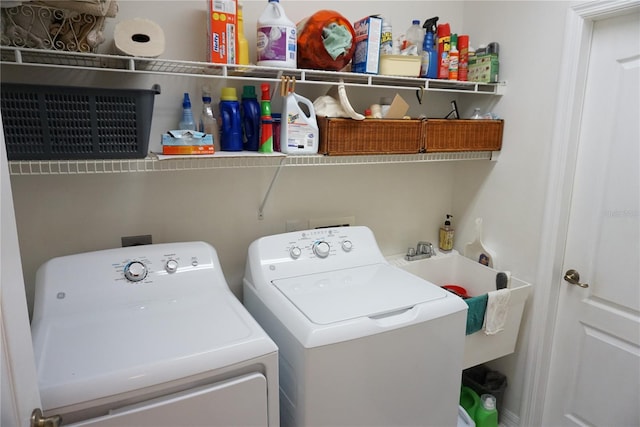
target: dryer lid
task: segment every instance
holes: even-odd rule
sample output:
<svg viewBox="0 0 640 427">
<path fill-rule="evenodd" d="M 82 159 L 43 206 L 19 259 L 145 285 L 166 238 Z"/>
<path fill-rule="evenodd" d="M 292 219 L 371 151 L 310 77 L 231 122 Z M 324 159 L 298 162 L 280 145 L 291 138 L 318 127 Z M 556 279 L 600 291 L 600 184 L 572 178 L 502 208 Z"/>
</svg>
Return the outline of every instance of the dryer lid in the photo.
<svg viewBox="0 0 640 427">
<path fill-rule="evenodd" d="M 313 323 L 323 325 L 364 317 L 376 317 L 410 308 L 419 304 L 447 297 L 446 291 L 431 283 L 391 265 L 381 263 L 372 265 L 349 268 L 309 275 L 274 280 L 273 283 L 282 294 Z"/>
</svg>

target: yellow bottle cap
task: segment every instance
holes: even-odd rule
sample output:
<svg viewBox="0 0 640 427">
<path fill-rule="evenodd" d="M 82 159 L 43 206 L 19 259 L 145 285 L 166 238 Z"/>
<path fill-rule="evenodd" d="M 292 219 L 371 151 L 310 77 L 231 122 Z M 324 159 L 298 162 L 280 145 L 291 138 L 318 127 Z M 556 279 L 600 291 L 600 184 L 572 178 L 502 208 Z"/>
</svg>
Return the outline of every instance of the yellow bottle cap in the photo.
<svg viewBox="0 0 640 427">
<path fill-rule="evenodd" d="M 236 88 L 232 87 L 223 87 L 221 91 L 221 100 L 224 101 L 231 101 L 238 100 L 237 95 Z"/>
</svg>

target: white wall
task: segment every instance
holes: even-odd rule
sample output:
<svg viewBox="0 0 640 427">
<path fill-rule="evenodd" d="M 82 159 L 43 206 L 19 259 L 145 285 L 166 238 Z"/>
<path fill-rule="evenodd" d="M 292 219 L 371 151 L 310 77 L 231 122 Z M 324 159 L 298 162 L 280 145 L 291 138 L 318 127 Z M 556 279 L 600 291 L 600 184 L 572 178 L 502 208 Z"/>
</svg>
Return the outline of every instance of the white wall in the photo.
<svg viewBox="0 0 640 427">
<path fill-rule="evenodd" d="M 265 209 L 265 219 L 259 221 L 256 214 L 275 169 L 259 168 L 71 176 L 12 176 L 12 182 L 27 292 L 31 304 L 35 268 L 51 257 L 118 246 L 122 235 L 152 234 L 155 242 L 205 240 L 217 247 L 225 275 L 233 291 L 240 296 L 246 249 L 251 241 L 260 236 L 284 231 L 285 220 L 354 215 L 358 224 L 371 226 L 385 255 L 403 252 L 419 240 L 437 241 L 437 230 L 445 213 L 455 214 L 457 250 L 473 238 L 473 220 L 480 215 L 485 221 L 484 241 L 497 253 L 497 266 L 531 282 L 534 277 L 540 243 L 541 213 L 547 174 L 546 159 L 554 116 L 556 86 L 555 65 L 559 63 L 566 2 L 524 2 L 334 1 L 280 0 L 291 20 L 298 21 L 319 9 L 335 9 L 352 21 L 368 14 L 381 13 L 391 18 L 395 30 L 405 30 L 413 18 L 422 20 L 437 15 L 444 22 L 451 22 L 453 31 L 470 34 L 472 45 L 498 40 L 501 47 L 501 77 L 508 81 L 507 94 L 500 99 L 479 95 L 427 94 L 427 105 L 419 106 L 411 90 L 400 93 L 411 104 L 411 115 L 424 113 L 432 117 L 446 114 L 450 100 L 456 98 L 464 112 L 476 106 L 492 109 L 506 120 L 503 149 L 497 162 L 477 161 L 464 162 L 387 165 L 285 167 Z M 159 148 L 160 135 L 178 121 L 183 91 L 190 91 L 196 110 L 202 79 L 97 73 L 44 72 L 3 69 L 2 80 L 35 81 L 47 76 L 57 83 L 96 84 L 101 86 L 148 88 L 157 81 L 162 87 L 162 94 L 156 98 L 150 148 Z M 106 35 L 109 40 L 115 21 L 133 17 L 147 17 L 161 24 L 168 39 L 165 58 L 202 61 L 205 48 L 205 1 L 121 1 L 119 16 L 109 24 Z M 509 376 L 505 407 L 516 415 L 520 410 L 528 324 L 525 320 L 517 354 L 497 360 L 492 366 Z M 254 23 L 267 2 L 245 0 L 245 29 L 254 58 Z M 388 91 L 353 91 L 356 106 L 363 109 Z M 207 83 L 219 90 L 223 83 L 207 79 Z M 316 87 L 307 96 L 316 96 Z"/>
</svg>

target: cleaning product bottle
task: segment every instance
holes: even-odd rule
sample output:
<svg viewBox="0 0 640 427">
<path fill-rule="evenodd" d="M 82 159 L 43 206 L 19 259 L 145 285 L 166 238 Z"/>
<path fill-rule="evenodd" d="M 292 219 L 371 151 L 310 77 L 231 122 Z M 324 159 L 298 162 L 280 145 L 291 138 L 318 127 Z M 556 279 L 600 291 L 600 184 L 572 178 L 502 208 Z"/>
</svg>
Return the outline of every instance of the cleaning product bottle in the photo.
<svg viewBox="0 0 640 427">
<path fill-rule="evenodd" d="M 438 77 L 438 62 L 437 53 L 434 47 L 434 34 L 435 36 L 437 22 L 439 18 L 437 16 L 426 20 L 423 26 L 426 31 L 422 49 L 421 66 L 421 77 L 435 79 Z"/>
<path fill-rule="evenodd" d="M 278 0 L 269 0 L 268 5 L 257 21 L 257 65 L 290 68 L 296 68 L 297 64 L 296 50 L 297 42 L 297 34 L 296 25 L 286 17 L 284 10 Z"/>
<path fill-rule="evenodd" d="M 381 34 L 380 47 L 380 55 L 389 55 L 393 54 L 393 37 L 392 24 L 387 18 L 383 18 Z"/>
<path fill-rule="evenodd" d="M 425 32 L 421 25 L 419 20 L 413 20 L 412 25 L 408 28 L 406 33 L 407 47 L 402 51 L 404 51 L 408 48 L 412 50 L 408 54 L 415 55 L 420 55 L 422 51 L 422 47 L 424 40 Z M 415 51 L 409 47 L 411 46 L 415 46 Z"/>
<path fill-rule="evenodd" d="M 454 216 L 447 214 L 443 225 L 440 229 L 439 234 L 439 248 L 443 251 L 451 251 L 453 248 L 454 233 L 454 229 L 451 224 L 451 219 Z"/>
<path fill-rule="evenodd" d="M 439 63 L 438 76 L 439 79 L 448 79 L 449 71 L 449 62 L 450 40 L 450 27 L 448 23 L 438 24 L 437 28 L 438 44 L 438 59 Z"/>
<path fill-rule="evenodd" d="M 457 42 L 457 48 L 459 52 L 458 77 L 458 81 L 468 81 L 468 70 L 469 48 L 469 35 L 459 35 Z"/>
<path fill-rule="evenodd" d="M 308 99 L 291 91 L 285 98 L 283 106 L 281 130 L 281 152 L 289 154 L 316 154 L 318 151 L 318 144 L 319 132 L 313 103 Z M 305 106 L 308 114 L 300 107 Z"/>
<path fill-rule="evenodd" d="M 450 42 L 449 63 L 449 71 L 448 80 L 458 80 L 459 55 L 459 52 L 457 48 L 457 34 L 453 33 L 451 36 Z"/>
<path fill-rule="evenodd" d="M 248 41 L 245 35 L 244 30 L 243 7 L 238 1 L 237 17 L 237 21 L 238 29 L 237 27 L 238 39 L 238 47 L 237 64 L 242 65 L 249 65 L 249 52 Z"/>
<path fill-rule="evenodd" d="M 193 116 L 189 94 L 184 92 L 182 108 L 183 106 L 182 117 L 178 125 L 180 130 L 191 130 L 196 131 L 196 125 Z"/>
<path fill-rule="evenodd" d="M 244 149 L 250 151 L 258 151 L 260 144 L 261 114 L 261 109 L 257 99 L 254 86 L 244 86 L 243 89 L 241 105 L 241 120 L 244 139 Z"/>
<path fill-rule="evenodd" d="M 476 412 L 474 420 L 477 427 L 498 427 L 498 415 L 496 407 L 496 399 L 493 395 L 489 394 L 482 394 L 480 397 L 480 404 L 476 410 Z"/>
<path fill-rule="evenodd" d="M 213 112 L 211 94 L 208 86 L 204 86 L 202 94 L 203 107 L 199 122 L 199 131 L 212 136 L 214 147 L 214 151 L 219 151 L 221 150 L 218 124 Z"/>
<path fill-rule="evenodd" d="M 270 86 L 268 83 L 263 83 L 261 86 L 262 93 L 260 106 L 261 114 L 261 126 L 259 152 L 265 153 L 269 153 L 273 152 L 273 120 L 271 115 Z"/>
<path fill-rule="evenodd" d="M 239 102 L 237 96 L 236 88 L 232 87 L 224 87 L 221 91 L 220 111 L 221 121 L 221 149 L 224 151 L 242 151 L 243 147 L 241 123 Z"/>
</svg>

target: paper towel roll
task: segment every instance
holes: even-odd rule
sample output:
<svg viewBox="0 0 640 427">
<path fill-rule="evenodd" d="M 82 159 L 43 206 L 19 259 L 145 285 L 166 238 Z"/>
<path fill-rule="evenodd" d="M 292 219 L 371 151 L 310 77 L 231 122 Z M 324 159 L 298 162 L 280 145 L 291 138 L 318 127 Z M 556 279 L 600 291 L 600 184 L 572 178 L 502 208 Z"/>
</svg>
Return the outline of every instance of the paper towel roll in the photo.
<svg viewBox="0 0 640 427">
<path fill-rule="evenodd" d="M 114 41 L 115 47 L 118 53 L 131 56 L 142 57 L 158 57 L 164 52 L 165 46 L 165 38 L 164 33 L 160 26 L 154 22 L 150 20 L 142 18 L 136 18 L 128 20 L 122 21 L 117 24 L 114 31 Z"/>
</svg>

